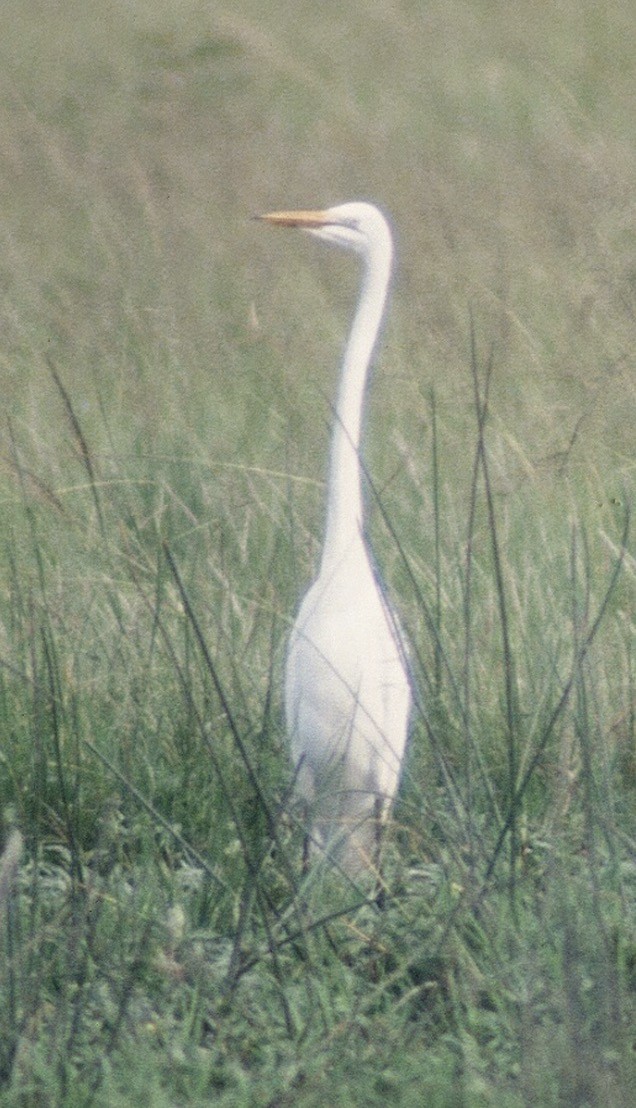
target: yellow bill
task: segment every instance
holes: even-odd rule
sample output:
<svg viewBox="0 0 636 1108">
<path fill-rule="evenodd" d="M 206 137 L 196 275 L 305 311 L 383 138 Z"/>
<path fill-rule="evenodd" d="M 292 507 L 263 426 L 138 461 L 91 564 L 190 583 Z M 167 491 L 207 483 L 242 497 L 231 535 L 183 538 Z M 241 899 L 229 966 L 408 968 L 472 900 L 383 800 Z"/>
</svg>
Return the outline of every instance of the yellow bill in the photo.
<svg viewBox="0 0 636 1108">
<path fill-rule="evenodd" d="M 295 227 L 312 227 L 325 225 L 328 221 L 328 217 L 326 211 L 297 210 L 292 211 L 280 211 L 267 213 L 259 215 L 255 218 L 269 222 L 275 225 Z"/>
</svg>

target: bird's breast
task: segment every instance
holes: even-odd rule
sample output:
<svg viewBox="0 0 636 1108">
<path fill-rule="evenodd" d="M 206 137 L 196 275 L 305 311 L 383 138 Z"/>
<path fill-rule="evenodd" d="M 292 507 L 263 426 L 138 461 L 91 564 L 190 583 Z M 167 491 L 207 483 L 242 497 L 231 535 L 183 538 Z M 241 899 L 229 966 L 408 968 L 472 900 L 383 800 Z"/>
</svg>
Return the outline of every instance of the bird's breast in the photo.
<svg viewBox="0 0 636 1108">
<path fill-rule="evenodd" d="M 366 558 L 352 567 L 342 564 L 327 573 L 321 573 L 304 598 L 290 637 L 287 658 L 285 696 L 287 721 L 292 737 L 306 746 L 312 735 L 320 735 L 322 743 L 336 743 L 354 727 L 370 736 L 385 733 L 398 698 L 408 712 L 409 691 L 402 646 L 394 619 Z"/>
</svg>

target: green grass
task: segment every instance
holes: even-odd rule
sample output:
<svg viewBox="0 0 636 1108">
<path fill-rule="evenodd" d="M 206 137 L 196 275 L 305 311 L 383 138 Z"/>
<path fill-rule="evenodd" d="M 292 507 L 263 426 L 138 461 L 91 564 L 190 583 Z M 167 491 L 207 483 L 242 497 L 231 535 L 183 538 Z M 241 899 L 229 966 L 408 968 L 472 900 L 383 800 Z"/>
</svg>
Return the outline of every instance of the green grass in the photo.
<svg viewBox="0 0 636 1108">
<path fill-rule="evenodd" d="M 633 110 L 635 13 L 629 0 L 577 7 L 488 3 L 366 4 L 225 4 L 147 2 L 45 5 L 9 1 L 4 7 L 0 93 L 1 197 L 0 662 L 0 1105 L 199 1105 L 632 1105 L 636 1081 L 635 787 L 636 783 L 633 512 L 636 307 Z M 404 779 L 385 853 L 386 908 L 325 865 L 301 874 L 301 838 L 280 711 L 285 633 L 319 554 L 330 409 L 337 363 L 355 292 L 356 267 L 313 243 L 250 222 L 254 211 L 371 198 L 391 212 L 399 243 L 393 303 L 369 401 L 366 448 L 373 545 L 411 640 L 418 704 Z"/>
</svg>

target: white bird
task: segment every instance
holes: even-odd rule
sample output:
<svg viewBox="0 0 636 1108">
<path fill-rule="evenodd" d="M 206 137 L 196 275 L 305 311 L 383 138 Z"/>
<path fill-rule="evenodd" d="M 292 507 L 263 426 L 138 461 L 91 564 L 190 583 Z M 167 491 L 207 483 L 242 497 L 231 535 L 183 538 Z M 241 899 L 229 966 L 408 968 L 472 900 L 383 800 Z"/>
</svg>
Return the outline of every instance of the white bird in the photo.
<svg viewBox="0 0 636 1108">
<path fill-rule="evenodd" d="M 343 360 L 332 435 L 324 544 L 317 578 L 303 599 L 288 642 L 285 681 L 285 712 L 299 793 L 304 797 L 311 817 L 309 842 L 331 854 L 346 871 L 354 873 L 374 863 L 381 831 L 397 791 L 407 735 L 411 693 L 403 640 L 396 617 L 380 584 L 365 541 L 360 444 L 365 386 L 384 311 L 392 267 L 392 236 L 385 217 L 371 204 L 355 201 L 319 211 L 276 211 L 260 217 L 275 225 L 303 228 L 315 237 L 357 253 L 364 267 L 361 291 Z"/>
</svg>

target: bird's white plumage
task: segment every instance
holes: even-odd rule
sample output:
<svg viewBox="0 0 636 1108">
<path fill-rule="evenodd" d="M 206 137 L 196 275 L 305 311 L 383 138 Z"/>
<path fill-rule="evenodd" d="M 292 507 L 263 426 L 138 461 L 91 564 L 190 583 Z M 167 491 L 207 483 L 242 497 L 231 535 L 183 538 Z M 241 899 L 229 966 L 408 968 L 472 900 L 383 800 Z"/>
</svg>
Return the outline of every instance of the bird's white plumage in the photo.
<svg viewBox="0 0 636 1108">
<path fill-rule="evenodd" d="M 342 864 L 353 871 L 370 862 L 376 833 L 375 816 L 384 821 L 397 790 L 407 734 L 411 697 L 404 647 L 399 626 L 373 570 L 363 532 L 360 449 L 363 403 L 368 371 L 383 315 L 392 265 L 392 240 L 388 224 L 378 209 L 367 203 L 348 203 L 319 212 L 280 212 L 265 216 L 270 222 L 307 229 L 312 235 L 356 252 L 363 261 L 361 293 L 344 355 L 332 437 L 325 538 L 318 575 L 302 602 L 289 640 L 285 679 L 285 710 L 298 786 L 310 809 L 312 842 L 338 853 Z"/>
</svg>

